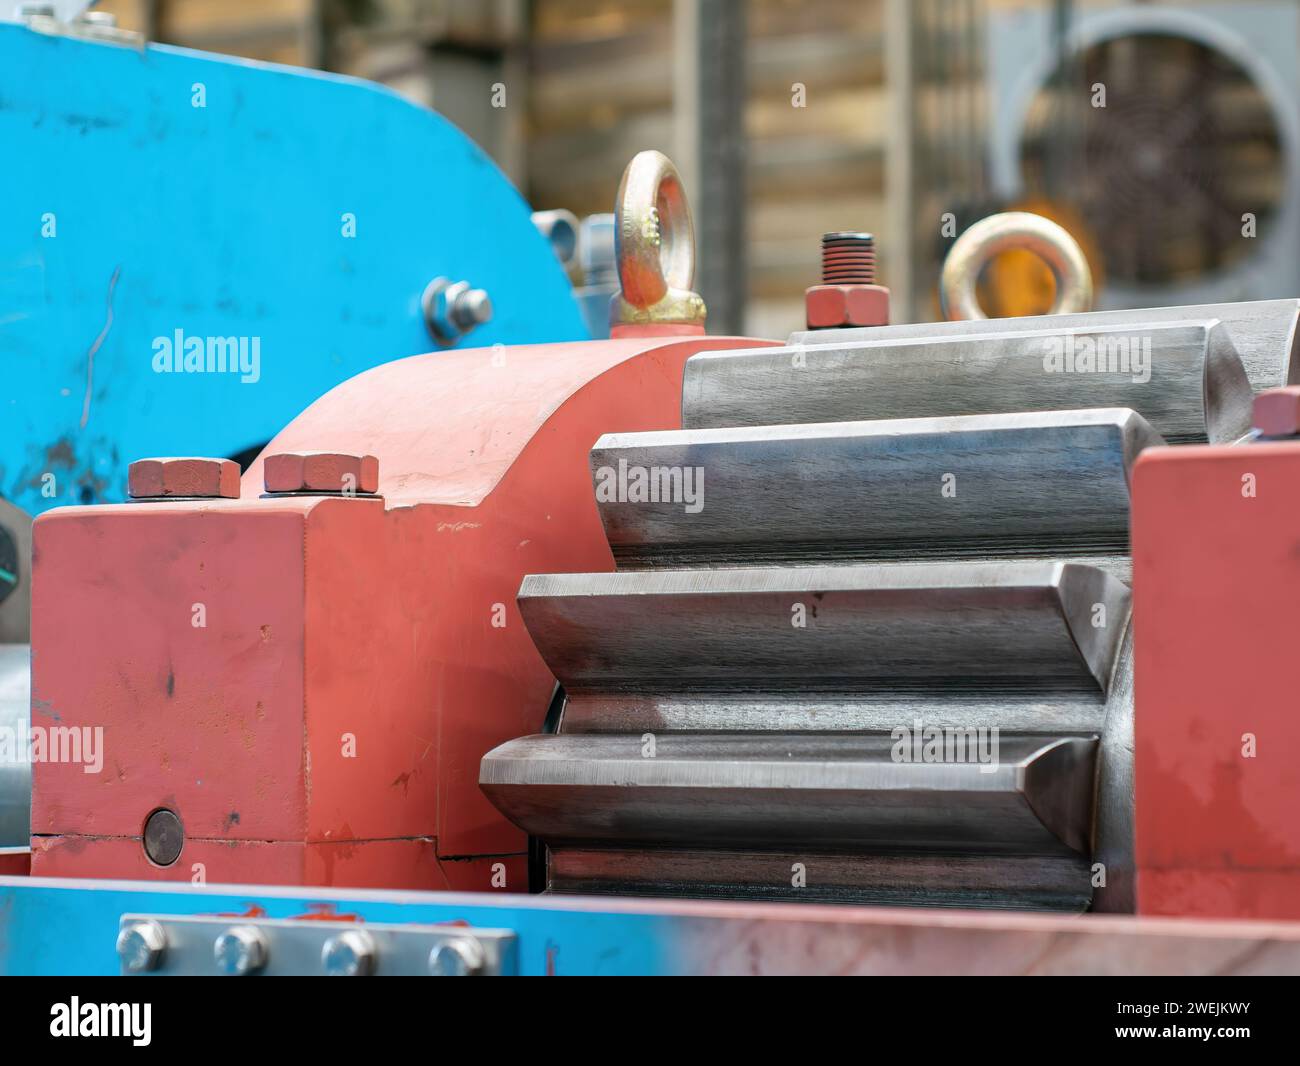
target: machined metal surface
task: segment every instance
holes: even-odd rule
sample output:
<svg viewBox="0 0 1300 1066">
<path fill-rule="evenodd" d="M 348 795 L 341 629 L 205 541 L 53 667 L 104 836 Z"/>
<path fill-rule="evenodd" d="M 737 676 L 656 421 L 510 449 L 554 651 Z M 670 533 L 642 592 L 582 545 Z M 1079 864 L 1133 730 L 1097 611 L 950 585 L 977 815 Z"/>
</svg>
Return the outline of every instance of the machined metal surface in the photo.
<svg viewBox="0 0 1300 1066">
<path fill-rule="evenodd" d="M 900 337 L 697 355 L 688 363 L 683 384 L 683 427 L 696 428 L 982 414 L 1003 411 L 1039 411 L 1094 407 L 1125 407 L 1135 409 L 1169 442 L 1237 440 L 1250 429 L 1251 386 L 1228 329 L 1216 319 L 1191 322 L 1150 322 L 1119 325 L 1053 323 L 1039 330 L 1005 329 L 986 321 L 983 332 L 961 335 L 936 332 L 919 337 Z"/>
<path fill-rule="evenodd" d="M 605 435 L 590 454 L 593 491 L 618 572 L 527 577 L 517 598 L 524 622 L 565 695 L 555 733 L 511 740 L 483 759 L 479 783 L 503 812 L 547 844 L 549 891 L 1133 912 L 1136 908 L 1129 523 L 1131 474 L 1139 454 L 1168 443 L 1241 438 L 1249 425 L 1251 388 L 1224 321 L 1167 315 L 1116 325 L 1115 316 L 1059 316 L 1031 329 L 917 327 L 912 337 L 885 326 L 845 345 L 843 332 L 769 352 L 701 353 L 688 364 L 681 431 Z M 909 733 L 1005 744 L 991 766 L 959 755 L 909 761 L 894 746 Z M 1290 350 L 1295 307 L 1277 303 L 1251 342 Z M 1259 320 L 1228 308 L 1234 326 Z"/>
<path fill-rule="evenodd" d="M 613 734 L 626 746 L 644 746 L 647 733 L 657 738 L 674 733 L 831 735 L 831 743 L 850 733 L 889 737 L 900 724 L 915 729 L 915 722 L 943 731 L 1000 730 L 1000 734 L 1031 733 L 1042 737 L 1099 736 L 1092 860 L 1099 865 L 1080 886 L 1072 869 L 1056 871 L 1084 898 L 1091 894 L 1093 909 L 1121 913 L 1134 912 L 1133 697 L 1131 636 L 1126 625 L 1106 696 L 1031 686 L 975 691 L 954 683 L 939 691 L 916 692 L 902 686 L 874 693 L 740 692 L 704 688 L 672 693 L 581 691 L 569 694 L 560 725 L 564 735 Z M 869 864 L 875 888 L 883 892 L 882 877 L 898 875 L 888 893 L 860 897 L 860 901 L 923 902 L 921 894 L 964 893 L 961 880 L 942 889 L 925 869 L 885 861 Z M 1035 876 L 1018 861 L 1013 868 L 1002 863 L 1000 878 L 1007 899 L 1023 893 Z M 732 874 L 716 867 L 710 876 L 714 884 L 724 884 Z M 596 891 L 595 886 L 566 888 L 561 876 L 555 890 Z M 654 878 L 643 870 L 641 891 L 659 892 L 649 887 Z M 658 860 L 649 855 L 642 865 L 648 869 Z M 842 867 L 849 882 L 853 877 L 851 865 Z M 733 886 L 732 895 L 749 891 Z"/>
<path fill-rule="evenodd" d="M 30 838 L 31 772 L 29 740 L 30 734 L 30 646 L 25 644 L 0 644 L 0 847 L 28 846 Z"/>
<path fill-rule="evenodd" d="M 1123 810 L 1097 825 L 1095 787 L 1101 728 L 1116 715 L 1111 683 L 1129 613 L 1129 588 L 1105 570 L 1074 562 L 942 562 L 661 570 L 527 577 L 519 595 L 520 613 L 567 696 L 557 733 L 510 740 L 482 761 L 479 786 L 510 819 L 547 843 L 549 890 L 1081 910 L 1107 893 L 1089 861 L 1099 832 L 1121 861 Z M 1127 461 L 1116 462 L 1121 485 Z"/>
<path fill-rule="evenodd" d="M 863 855 L 817 852 L 805 847 L 794 850 L 588 848 L 564 845 L 550 848 L 546 888 L 551 893 L 585 895 L 605 894 L 698 898 L 736 898 L 811 903 L 841 903 L 1082 912 L 1089 905 L 1088 861 L 1076 853 L 1013 857 L 967 853 L 903 854 L 885 852 Z"/>
<path fill-rule="evenodd" d="M 1009 687 L 1028 682 L 1065 691 L 1104 692 L 1129 606 L 1128 587 L 1097 568 L 1068 562 L 898 564 L 528 576 L 519 593 L 519 607 L 534 641 L 567 692 L 610 690 L 675 691 L 697 687 L 802 691 L 910 687 L 920 692 L 959 685 Z"/>
<path fill-rule="evenodd" d="M 589 458 L 594 494 L 618 572 L 526 577 L 518 598 L 521 615 L 564 694 L 554 733 L 518 738 L 491 751 L 481 764 L 480 785 L 501 810 L 548 846 L 547 887 L 555 893 L 609 893 L 1133 912 L 1137 910 L 1133 661 L 1129 540 L 1132 474 L 1139 456 L 1200 439 L 1239 441 L 1250 426 L 1251 384 L 1236 345 L 1268 383 L 1292 373 L 1297 302 L 1262 304 L 802 334 L 787 348 L 698 354 L 686 366 L 682 430 L 602 436 Z M 911 733 L 1005 744 L 990 766 L 962 756 L 909 761 L 893 745 Z"/>
<path fill-rule="evenodd" d="M 621 568 L 680 566 L 750 566 L 760 562 L 1079 554 L 1123 558 L 1128 548 L 1129 472 L 1141 449 L 1165 443 L 1140 415 L 1123 408 L 605 435 L 590 454 L 597 503 L 613 555 Z"/>
<path fill-rule="evenodd" d="M 633 842 L 653 846 L 759 846 L 818 850 L 885 849 L 1021 854 L 1086 853 L 1090 842 L 1095 738 L 976 737 L 976 730 L 960 733 L 961 758 L 950 761 L 914 761 L 910 725 L 905 736 L 769 734 L 746 736 L 664 734 L 656 739 L 650 756 L 642 736 L 538 735 L 508 742 L 485 755 L 480 780 L 483 789 L 516 823 L 552 842 Z"/>
<path fill-rule="evenodd" d="M 0 553 L 4 557 L 0 564 L 0 630 L 0 643 L 28 643 L 30 635 L 32 516 L 6 499 L 0 499 Z"/>
<path fill-rule="evenodd" d="M 911 323 L 860 329 L 794 332 L 788 343 L 793 347 L 815 345 L 843 350 L 861 341 L 921 339 L 935 337 L 959 337 L 985 333 L 991 328 L 1004 332 L 1022 332 L 1046 329 L 1120 329 L 1151 324 L 1220 321 L 1226 329 L 1246 371 L 1254 391 L 1300 381 L 1300 299 L 1277 299 L 1093 312 L 1081 314 L 1033 316 L 993 320 L 979 320 L 933 323 Z M 706 367 L 688 367 L 688 379 Z M 791 347 L 770 351 L 790 353 Z M 997 410 L 1010 409 L 1002 404 Z"/>
<path fill-rule="evenodd" d="M 1028 685 L 996 685 L 899 688 L 849 692 L 819 691 L 814 677 L 803 692 L 721 690 L 711 686 L 671 692 L 609 691 L 598 690 L 567 693 L 562 720 L 564 733 L 621 733 L 715 731 L 731 733 L 795 732 L 816 733 L 889 732 L 901 722 L 910 723 L 918 718 L 938 728 L 982 727 L 1054 735 L 1100 732 L 1106 720 L 1108 697 L 1095 692 Z"/>
<path fill-rule="evenodd" d="M 220 916 L 184 916 L 164 914 L 122 914 L 116 945 L 124 974 L 168 976 L 279 976 L 300 975 L 363 976 L 494 976 L 515 974 L 517 967 L 515 934 L 509 930 L 448 925 L 402 925 L 323 920 L 313 915 L 307 920 Z"/>
<path fill-rule="evenodd" d="M 1098 754 L 1093 860 L 1098 865 L 1092 908 L 1098 911 L 1117 913 L 1135 913 L 1137 909 L 1135 865 L 1135 828 L 1134 671 L 1132 625 L 1130 618 L 1112 676 Z"/>
</svg>

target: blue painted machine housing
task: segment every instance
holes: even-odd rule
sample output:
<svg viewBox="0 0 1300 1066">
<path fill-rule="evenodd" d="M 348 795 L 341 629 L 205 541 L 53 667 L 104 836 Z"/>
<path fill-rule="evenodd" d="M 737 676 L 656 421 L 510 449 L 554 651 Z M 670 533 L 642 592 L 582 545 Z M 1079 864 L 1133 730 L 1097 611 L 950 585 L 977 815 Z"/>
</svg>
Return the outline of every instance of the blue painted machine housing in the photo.
<svg viewBox="0 0 1300 1066">
<path fill-rule="evenodd" d="M 120 917 L 125 913 L 177 916 L 247 913 L 252 906 L 271 918 L 290 918 L 324 911 L 352 915 L 365 922 L 433 924 L 464 921 L 473 926 L 513 930 L 518 938 L 518 975 L 570 974 L 603 976 L 671 973 L 676 969 L 676 945 L 689 936 L 689 925 L 659 911 L 653 903 L 631 908 L 624 901 L 489 893 L 408 892 L 299 887 L 191 885 L 187 883 L 0 877 L 0 975 L 112 975 L 121 972 L 115 946 Z"/>
<path fill-rule="evenodd" d="M 124 499 L 128 462 L 149 455 L 233 456 L 264 444 L 289 420 L 330 387 L 373 365 L 435 348 L 423 321 L 419 298 L 433 277 L 466 280 L 490 293 L 494 316 L 460 343 L 477 347 L 587 338 L 565 271 L 530 221 L 530 208 L 486 155 L 448 121 L 378 86 L 354 79 L 159 46 L 135 47 L 47 35 L 18 25 L 0 24 L 0 306 L 0 364 L 8 377 L 0 409 L 0 494 L 33 514 L 57 505 Z M 198 339 L 206 356 L 178 372 L 158 372 L 179 331 L 182 345 Z M 247 372 L 214 369 L 242 341 Z"/>
</svg>

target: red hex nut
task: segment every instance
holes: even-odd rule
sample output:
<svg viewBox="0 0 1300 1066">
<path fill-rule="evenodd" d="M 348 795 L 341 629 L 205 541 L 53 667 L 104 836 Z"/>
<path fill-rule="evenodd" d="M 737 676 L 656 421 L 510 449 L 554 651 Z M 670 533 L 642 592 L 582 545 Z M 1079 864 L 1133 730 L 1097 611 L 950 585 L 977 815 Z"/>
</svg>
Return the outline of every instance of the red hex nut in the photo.
<svg viewBox="0 0 1300 1066">
<path fill-rule="evenodd" d="M 238 464 L 230 460 L 201 457 L 162 457 L 141 459 L 130 464 L 128 472 L 128 494 L 131 499 L 204 498 L 238 498 L 240 494 L 240 472 Z"/>
<path fill-rule="evenodd" d="M 1300 435 L 1300 386 L 1288 386 L 1264 391 L 1255 397 L 1253 407 L 1253 426 L 1263 437 L 1284 437 Z"/>
<path fill-rule="evenodd" d="M 356 455 L 337 453 L 281 453 L 266 456 L 264 463 L 264 485 L 267 493 L 304 493 L 375 494 L 378 490 L 378 459 L 372 455 Z"/>
<path fill-rule="evenodd" d="M 806 321 L 809 329 L 837 328 L 888 325 L 890 320 L 890 293 L 888 288 L 872 284 L 823 284 L 807 288 L 806 293 Z"/>
</svg>

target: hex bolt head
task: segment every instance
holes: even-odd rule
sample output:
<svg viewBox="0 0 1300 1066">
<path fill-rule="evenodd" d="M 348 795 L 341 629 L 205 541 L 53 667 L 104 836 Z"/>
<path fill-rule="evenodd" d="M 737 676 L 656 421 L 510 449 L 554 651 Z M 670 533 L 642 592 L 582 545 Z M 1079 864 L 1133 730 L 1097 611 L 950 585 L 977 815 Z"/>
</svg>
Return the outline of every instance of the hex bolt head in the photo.
<svg viewBox="0 0 1300 1066">
<path fill-rule="evenodd" d="M 234 926 L 222 933 L 215 941 L 213 947 L 214 959 L 220 972 L 226 975 L 241 976 L 254 974 L 266 965 L 269 950 L 263 932 L 254 926 Z"/>
<path fill-rule="evenodd" d="M 116 950 L 125 971 L 129 973 L 142 973 L 156 968 L 162 959 L 167 943 L 165 931 L 158 922 L 147 919 L 128 923 L 120 930 L 116 943 Z"/>
<path fill-rule="evenodd" d="M 1253 426 L 1260 435 L 1267 437 L 1290 437 L 1300 435 L 1300 386 L 1287 386 L 1263 391 L 1255 397 L 1253 407 Z"/>
<path fill-rule="evenodd" d="M 266 456 L 263 467 L 265 491 L 270 493 L 329 494 L 348 495 L 375 495 L 378 490 L 378 460 L 374 455 L 323 453 L 281 453 Z"/>
<path fill-rule="evenodd" d="M 377 960 L 378 952 L 373 938 L 364 930 L 347 931 L 330 938 L 322 947 L 321 962 L 327 976 L 364 976 L 373 974 Z"/>
<path fill-rule="evenodd" d="M 872 284 L 823 284 L 807 288 L 805 296 L 806 322 L 809 329 L 843 328 L 888 325 L 890 320 L 890 292 L 888 288 Z"/>
<path fill-rule="evenodd" d="M 876 252 L 874 235 L 866 232 L 840 231 L 824 233 L 822 239 L 822 283 L 808 288 L 805 295 L 806 322 L 808 329 L 829 329 L 888 325 L 890 320 L 890 290 L 876 283 Z"/>
<path fill-rule="evenodd" d="M 429 283 L 422 295 L 421 304 L 427 328 L 432 338 L 442 347 L 454 345 L 468 332 L 492 319 L 493 310 L 490 298 L 485 290 L 474 288 L 466 281 L 451 282 L 448 278 L 438 277 Z"/>
<path fill-rule="evenodd" d="M 431 950 L 428 962 L 429 971 L 432 976 L 477 976 L 482 974 L 486 964 L 486 956 L 483 948 L 478 941 L 468 937 L 455 937 L 436 946 Z"/>
<path fill-rule="evenodd" d="M 449 316 L 452 322 L 463 334 L 475 327 L 487 323 L 492 318 L 493 309 L 489 295 L 484 289 L 470 288 L 467 283 L 458 283 L 463 289 L 456 285 L 447 291 L 450 302 Z"/>
<path fill-rule="evenodd" d="M 128 472 L 128 495 L 135 500 L 159 500 L 171 498 L 238 498 L 240 494 L 240 473 L 238 464 L 230 460 L 201 457 L 162 457 L 141 459 L 130 464 Z"/>
</svg>

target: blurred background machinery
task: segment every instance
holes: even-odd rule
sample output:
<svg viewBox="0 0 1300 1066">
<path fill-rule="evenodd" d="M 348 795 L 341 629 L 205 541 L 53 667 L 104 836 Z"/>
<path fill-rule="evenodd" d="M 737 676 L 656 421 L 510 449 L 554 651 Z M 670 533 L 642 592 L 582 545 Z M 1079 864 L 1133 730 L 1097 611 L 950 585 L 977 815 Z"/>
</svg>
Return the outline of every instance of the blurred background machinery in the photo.
<svg viewBox="0 0 1300 1066">
<path fill-rule="evenodd" d="M 1077 3 L 1057 3 L 1050 8 L 991 12 L 987 32 L 990 110 L 988 153 L 994 195 L 1004 201 L 1053 203 L 1099 244 L 1106 283 L 1101 305 L 1111 307 L 1272 298 L 1300 290 L 1300 94 L 1300 7 L 1263 3 L 1100 9 Z M 1242 239 L 1253 218 L 1257 236 Z"/>
<path fill-rule="evenodd" d="M 530 203 L 584 217 L 609 210 L 608 177 L 639 149 L 653 147 L 672 155 L 694 196 L 699 233 L 699 279 L 715 331 L 783 335 L 803 325 L 803 288 L 817 261 L 806 235 L 854 226 L 874 232 L 895 321 L 923 321 L 939 314 L 934 280 L 947 249 L 964 228 L 993 211 L 1026 208 L 1064 224 L 1088 254 L 1103 309 L 1278 297 L 1295 291 L 1294 249 L 1300 236 L 1300 5 L 1295 1 L 1136 3 L 1107 0 L 857 0 L 285 0 L 224 4 L 208 0 L 107 0 L 95 9 L 151 40 L 368 77 L 439 111 L 487 151 Z M 1007 253 L 985 271 L 981 296 L 993 315 L 1042 313 L 1052 304 L 1051 278 L 1030 255 Z M 568 267 L 575 284 L 584 284 L 581 242 Z"/>
</svg>

